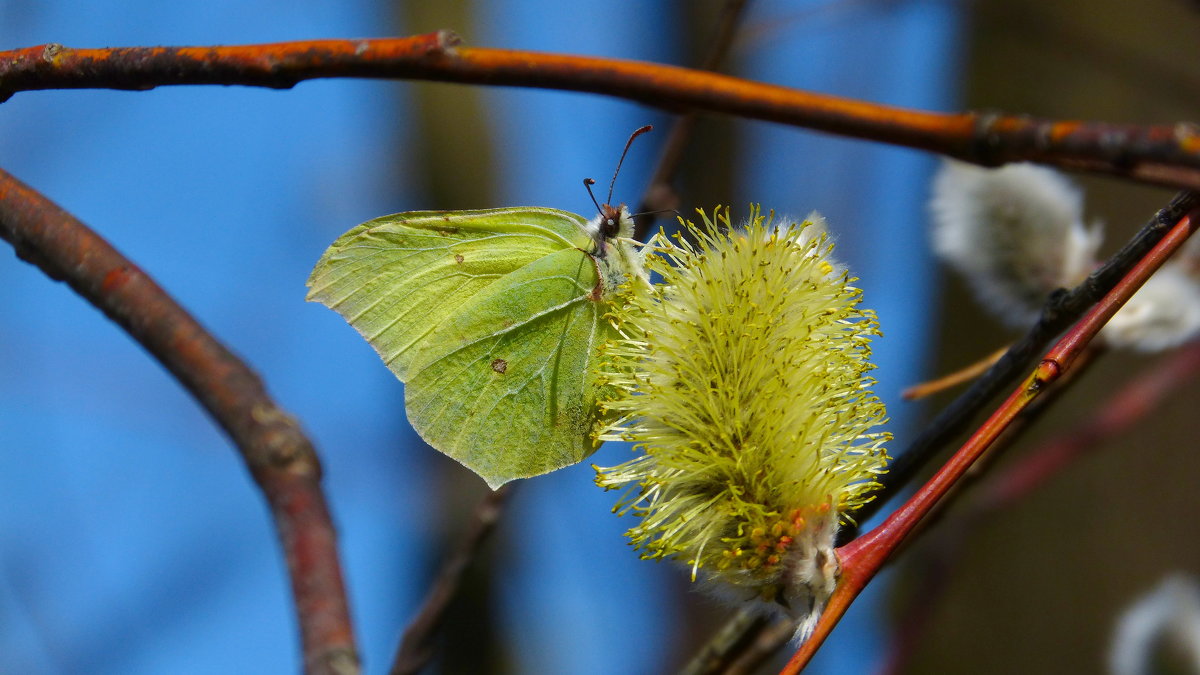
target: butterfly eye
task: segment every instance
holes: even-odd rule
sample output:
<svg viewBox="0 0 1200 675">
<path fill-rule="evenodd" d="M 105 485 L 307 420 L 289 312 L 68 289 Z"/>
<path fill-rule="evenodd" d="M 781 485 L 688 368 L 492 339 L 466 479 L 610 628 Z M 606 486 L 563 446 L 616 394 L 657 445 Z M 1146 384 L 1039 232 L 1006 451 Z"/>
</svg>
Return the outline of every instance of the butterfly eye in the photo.
<svg viewBox="0 0 1200 675">
<path fill-rule="evenodd" d="M 609 239 L 617 235 L 619 228 L 619 216 L 615 217 L 611 215 L 606 214 L 601 223 L 600 233 L 604 239 Z M 605 212 L 612 212 L 612 208 L 605 204 Z"/>
</svg>

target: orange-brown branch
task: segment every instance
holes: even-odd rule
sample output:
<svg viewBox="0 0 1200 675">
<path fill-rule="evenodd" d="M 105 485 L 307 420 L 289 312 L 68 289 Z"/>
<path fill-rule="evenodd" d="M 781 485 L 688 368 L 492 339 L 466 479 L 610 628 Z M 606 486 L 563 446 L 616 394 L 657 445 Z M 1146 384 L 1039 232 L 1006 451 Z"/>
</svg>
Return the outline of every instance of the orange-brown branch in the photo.
<svg viewBox="0 0 1200 675">
<path fill-rule="evenodd" d="M 911 110 L 755 82 L 710 72 L 644 62 L 511 50 L 460 47 L 453 33 L 443 31 L 409 38 L 311 41 L 239 46 L 76 49 L 51 44 L 0 53 L 0 101 L 21 90 L 97 88 L 143 90 L 165 85 L 198 84 L 242 85 L 287 88 L 307 79 L 337 77 L 410 79 L 583 91 L 619 97 L 670 110 L 701 110 L 769 121 L 936 152 L 985 165 L 1027 160 L 1078 170 L 1111 174 L 1152 183 L 1200 190 L 1200 134 L 1192 124 L 1138 125 L 1048 120 L 995 113 L 945 113 Z"/>
<path fill-rule="evenodd" d="M 135 338 L 187 388 L 233 440 L 270 506 L 289 570 L 301 634 L 306 673 L 356 673 L 357 656 L 336 545 L 336 537 L 320 482 L 321 470 L 315 450 L 295 420 L 273 402 L 257 375 L 218 341 L 139 268 L 88 227 L 30 187 L 0 169 L 0 237 L 11 243 L 19 256 L 41 268 L 51 278 L 65 282 Z"/>
</svg>

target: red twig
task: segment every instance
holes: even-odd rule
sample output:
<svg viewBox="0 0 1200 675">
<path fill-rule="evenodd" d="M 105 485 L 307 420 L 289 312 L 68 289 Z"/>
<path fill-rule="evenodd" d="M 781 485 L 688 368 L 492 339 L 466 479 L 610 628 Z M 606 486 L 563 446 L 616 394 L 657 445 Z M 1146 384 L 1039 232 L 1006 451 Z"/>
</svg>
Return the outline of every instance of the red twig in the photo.
<svg viewBox="0 0 1200 675">
<path fill-rule="evenodd" d="M 921 574 L 922 583 L 895 637 L 886 662 L 879 674 L 902 673 L 929 622 L 932 611 L 955 569 L 954 560 L 962 549 L 962 540 L 986 517 L 1016 503 L 1073 465 L 1077 460 L 1102 447 L 1103 443 L 1127 431 L 1155 410 L 1177 390 L 1200 377 L 1200 341 L 1194 341 L 1161 359 L 1152 369 L 1141 373 L 1126 383 L 1085 421 L 1039 445 L 1011 466 L 993 476 L 981 489 L 968 510 L 946 525 L 928 564 Z"/>
<path fill-rule="evenodd" d="M 806 665 L 852 602 L 888 559 L 934 509 L 1016 417 L 1050 384 L 1064 375 L 1078 356 L 1100 329 L 1166 259 L 1183 244 L 1196 228 L 1200 209 L 1181 218 L 1161 241 L 1052 348 L 1028 377 L 937 473 L 911 498 L 876 528 L 838 549 L 843 571 L 838 586 L 824 611 L 812 636 L 796 653 L 782 672 L 795 675 Z"/>
<path fill-rule="evenodd" d="M 1179 219 L 1200 205 L 1200 193 L 1185 191 L 1178 194 L 1145 225 L 1137 234 L 1074 289 L 1052 294 L 1042 309 L 1039 319 L 989 370 L 936 416 L 889 464 L 887 473 L 880 477 L 881 488 L 876 499 L 867 504 L 856 513 L 856 518 L 864 522 L 886 503 L 889 497 L 907 485 L 950 439 L 966 429 L 968 422 L 996 396 L 1025 373 L 1028 366 L 1048 348 L 1053 339 L 1079 320 L 1147 255 Z M 844 543 L 853 537 L 855 529 L 848 526 L 838 533 Z"/>
<path fill-rule="evenodd" d="M 320 485 L 321 470 L 315 450 L 294 419 L 280 409 L 268 395 L 259 377 L 204 329 L 153 280 L 89 228 L 30 187 L 0 169 L 0 236 L 11 243 L 19 257 L 40 267 L 51 278 L 65 282 L 135 338 L 184 385 L 234 441 L 270 506 L 288 565 L 300 628 L 306 672 L 316 673 L 357 673 L 358 661 L 330 515 Z"/>
<path fill-rule="evenodd" d="M 1036 489 L 1086 453 L 1096 448 L 1100 443 L 1126 431 L 1155 409 L 1178 388 L 1200 376 L 1200 341 L 1190 343 L 1161 360 L 1152 370 L 1140 374 L 1105 402 L 1091 418 L 1068 432 L 1054 438 L 1032 452 L 1027 458 L 994 477 L 981 492 L 977 509 L 981 511 L 993 510 L 1017 501 Z"/>
<path fill-rule="evenodd" d="M 238 46 L 75 49 L 53 44 L 0 52 L 0 101 L 21 90 L 99 88 L 143 90 L 165 85 L 196 84 L 241 85 L 288 88 L 306 79 L 336 77 L 411 79 L 584 91 L 620 97 L 671 110 L 701 110 L 782 123 L 848 136 L 933 151 L 983 165 L 1028 160 L 1071 169 L 1124 176 L 1138 181 L 1200 190 L 1200 133 L 1192 124 L 1138 125 L 1047 120 L 996 113 L 945 113 L 911 110 L 798 90 L 703 71 L 643 62 L 499 49 L 460 47 L 453 33 L 442 31 L 408 38 L 311 41 Z"/>
<path fill-rule="evenodd" d="M 938 526 L 933 542 L 927 544 L 919 555 L 918 564 L 922 570 L 916 588 L 910 589 L 901 620 L 896 622 L 891 641 L 877 675 L 891 675 L 905 672 L 922 635 L 928 630 L 940 599 L 949 587 L 954 572 L 953 561 L 958 555 L 969 532 L 974 529 L 985 512 L 977 508 L 981 503 L 977 499 L 957 517 Z M 1073 380 L 1078 379 L 1105 352 L 1104 348 L 1091 345 L 1076 361 L 1074 367 L 1050 387 L 1011 424 L 988 451 L 993 454 L 1001 452 L 1068 390 Z M 959 486 L 964 487 L 980 475 L 982 467 L 977 464 Z"/>
</svg>

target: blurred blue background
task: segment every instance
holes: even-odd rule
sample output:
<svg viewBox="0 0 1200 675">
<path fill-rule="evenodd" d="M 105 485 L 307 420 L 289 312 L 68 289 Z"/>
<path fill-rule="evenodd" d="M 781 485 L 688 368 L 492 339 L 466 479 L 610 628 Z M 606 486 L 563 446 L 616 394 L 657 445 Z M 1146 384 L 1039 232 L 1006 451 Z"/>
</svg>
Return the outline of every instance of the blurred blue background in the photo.
<svg viewBox="0 0 1200 675">
<path fill-rule="evenodd" d="M 213 87 L 169 87 L 147 92 L 76 91 L 20 93 L 0 107 L 0 165 L 85 221 L 143 268 L 262 376 L 281 405 L 300 419 L 321 452 L 366 669 L 382 673 L 446 545 L 483 491 L 481 481 L 423 445 L 405 422 L 401 387 L 366 344 L 331 311 L 303 303 L 305 277 L 322 250 L 341 232 L 371 217 L 411 209 L 541 205 L 591 213 L 581 178 L 606 179 L 630 130 L 650 122 L 661 129 L 636 143 L 616 188 L 620 201 L 637 202 L 671 119 L 662 112 L 602 97 L 546 91 L 320 79 L 286 91 Z M 66 288 L 11 256 L 0 268 L 0 350 L 0 636 L 0 673 L 294 673 L 300 665 L 285 570 L 264 505 L 229 443 L 185 392 L 126 335 Z M 629 524 L 609 514 L 614 496 L 593 488 L 590 468 L 582 466 L 520 484 L 485 569 L 491 576 L 476 619 L 489 627 L 494 670 L 525 672 L 661 672 L 676 666 L 727 611 L 690 592 L 681 569 L 638 561 L 620 535 Z M 821 210 L 887 335 L 877 343 L 879 392 L 890 405 L 895 433 L 903 439 L 913 410 L 896 396 L 924 365 L 933 277 L 921 233 L 929 156 L 760 123 L 716 119 L 703 122 L 681 177 L 682 210 L 753 201 L 795 215 Z M 439 23 L 402 3 L 350 0 L 339 3 L 213 0 L 205 3 L 11 0 L 0 3 L 0 44 L 6 49 L 56 42 L 75 47 L 251 43 L 314 38 L 390 36 L 454 27 L 469 44 L 624 57 L 692 65 L 704 54 L 720 3 L 572 3 L 505 0 L 468 6 L 461 25 Z M 750 78 L 912 107 L 953 110 L 959 11 L 948 1 L 753 2 L 726 70 Z M 876 596 L 858 604 L 812 672 L 860 672 L 878 661 L 882 634 Z M 476 115 L 450 148 L 429 127 L 441 115 Z M 617 464 L 629 449 L 605 446 L 593 461 Z"/>
</svg>

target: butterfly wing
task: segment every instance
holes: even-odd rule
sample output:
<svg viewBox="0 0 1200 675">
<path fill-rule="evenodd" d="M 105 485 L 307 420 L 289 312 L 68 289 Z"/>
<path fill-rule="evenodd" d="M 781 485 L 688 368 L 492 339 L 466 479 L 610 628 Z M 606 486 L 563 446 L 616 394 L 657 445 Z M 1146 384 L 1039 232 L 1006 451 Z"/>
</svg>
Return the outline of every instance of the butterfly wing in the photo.
<svg viewBox="0 0 1200 675">
<path fill-rule="evenodd" d="M 463 305 L 430 335 L 430 348 L 413 367 L 414 374 L 405 391 L 409 420 L 427 442 L 477 472 L 494 488 L 512 479 L 542 474 L 580 461 L 596 449 L 590 433 L 595 421 L 595 389 L 589 363 L 608 329 L 595 293 L 599 279 L 593 259 L 578 249 L 565 249 L 546 256 L 502 278 Z"/>
<path fill-rule="evenodd" d="M 406 384 L 406 401 L 410 423 L 431 446 L 467 465 L 494 487 L 514 478 L 538 475 L 579 461 L 596 449 L 590 435 L 594 420 L 595 394 L 589 367 L 596 347 L 609 329 L 602 319 L 597 264 L 584 250 L 591 245 L 581 216 L 551 209 L 513 208 L 458 212 L 415 212 L 374 219 L 347 232 L 326 251 L 310 276 L 308 297 L 337 311 L 368 340 L 391 370 Z"/>
<path fill-rule="evenodd" d="M 324 253 L 308 279 L 308 300 L 319 302 L 338 312 L 366 339 L 400 380 L 407 381 L 409 364 L 420 356 L 428 335 L 458 307 L 497 280 L 555 251 L 588 245 L 581 217 L 555 209 L 510 208 L 455 212 L 410 212 L 381 217 L 359 225 L 338 238 Z"/>
</svg>

